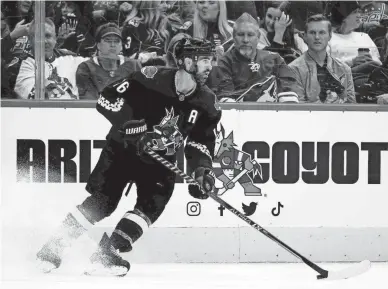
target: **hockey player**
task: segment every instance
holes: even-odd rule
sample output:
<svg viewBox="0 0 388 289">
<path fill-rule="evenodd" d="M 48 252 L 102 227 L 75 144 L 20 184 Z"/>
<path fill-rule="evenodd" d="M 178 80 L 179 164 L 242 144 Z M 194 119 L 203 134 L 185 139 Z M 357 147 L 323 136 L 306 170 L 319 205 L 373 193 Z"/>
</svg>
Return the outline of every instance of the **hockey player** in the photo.
<svg viewBox="0 0 388 289">
<path fill-rule="evenodd" d="M 53 235 L 36 255 L 42 268 L 46 273 L 60 266 L 64 249 L 80 236 L 91 226 L 112 214 L 116 209 L 127 183 L 132 180 L 137 185 L 137 201 L 133 210 L 128 211 L 118 223 L 110 237 L 105 232 L 97 250 L 91 257 L 91 268 L 84 273 L 93 274 L 125 275 L 130 267 L 129 262 L 123 259 L 118 253 L 131 251 L 133 245 L 152 224 L 160 217 L 172 194 L 176 175 L 147 155 L 145 151 L 151 148 L 166 159 L 174 163 L 176 153 L 186 138 L 185 155 L 194 177 L 202 187 L 214 188 L 214 179 L 212 175 L 212 156 L 214 156 L 215 138 L 214 131 L 221 117 L 221 112 L 215 108 L 216 97 L 204 83 L 211 69 L 211 63 L 216 48 L 209 42 L 191 39 L 187 36 L 177 42 L 173 50 L 179 68 L 159 68 L 150 66 L 133 73 L 130 78 L 123 79 L 105 88 L 101 94 L 97 104 L 97 110 L 111 122 L 112 126 L 107 138 L 107 142 L 94 169 L 89 178 L 86 189 L 90 194 L 73 212 L 68 214 L 57 233 Z M 199 186 L 189 185 L 189 193 L 196 198 L 205 198 Z"/>
</svg>

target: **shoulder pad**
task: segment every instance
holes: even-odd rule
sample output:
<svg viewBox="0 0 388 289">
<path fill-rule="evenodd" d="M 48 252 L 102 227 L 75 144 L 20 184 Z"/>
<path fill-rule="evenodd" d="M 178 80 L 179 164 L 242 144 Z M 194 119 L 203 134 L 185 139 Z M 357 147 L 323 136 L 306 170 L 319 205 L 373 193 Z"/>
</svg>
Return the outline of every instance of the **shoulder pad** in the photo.
<svg viewBox="0 0 388 289">
<path fill-rule="evenodd" d="M 146 66 L 141 69 L 141 73 L 147 78 L 151 79 L 154 78 L 154 77 L 158 70 L 157 67 L 153 66 Z"/>
<path fill-rule="evenodd" d="M 179 29 L 184 30 L 185 30 L 189 29 L 192 25 L 193 23 L 190 21 L 186 21 L 182 26 L 181 25 Z"/>
</svg>

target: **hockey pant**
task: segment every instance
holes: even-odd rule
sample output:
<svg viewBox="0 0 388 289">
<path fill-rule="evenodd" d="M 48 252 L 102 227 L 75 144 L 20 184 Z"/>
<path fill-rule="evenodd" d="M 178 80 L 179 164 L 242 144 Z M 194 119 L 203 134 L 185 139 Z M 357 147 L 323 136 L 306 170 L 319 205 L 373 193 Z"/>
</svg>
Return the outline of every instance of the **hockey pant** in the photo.
<svg viewBox="0 0 388 289">
<path fill-rule="evenodd" d="M 124 149 L 123 145 L 113 140 L 108 140 L 93 171 L 90 176 L 85 189 L 92 195 L 85 199 L 83 203 L 78 206 L 78 210 L 93 224 L 111 215 L 118 206 L 124 190 L 128 182 L 132 181 L 136 184 L 137 190 L 137 199 L 134 210 L 128 211 L 118 223 L 111 236 L 112 245 L 122 252 L 129 252 L 132 248 L 132 244 L 141 237 L 144 232 L 160 217 L 171 197 L 174 187 L 176 175 L 166 168 L 150 159 L 150 162 L 144 163 L 135 153 L 129 149 Z"/>
</svg>

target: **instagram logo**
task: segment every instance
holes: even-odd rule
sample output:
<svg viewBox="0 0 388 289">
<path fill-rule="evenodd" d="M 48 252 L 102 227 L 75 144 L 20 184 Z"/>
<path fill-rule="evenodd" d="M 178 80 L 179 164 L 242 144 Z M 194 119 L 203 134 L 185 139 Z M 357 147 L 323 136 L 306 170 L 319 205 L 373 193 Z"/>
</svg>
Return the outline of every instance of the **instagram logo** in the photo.
<svg viewBox="0 0 388 289">
<path fill-rule="evenodd" d="M 201 212 L 201 207 L 200 203 L 196 202 L 188 202 L 187 205 L 187 215 L 190 216 L 199 216 Z"/>
</svg>

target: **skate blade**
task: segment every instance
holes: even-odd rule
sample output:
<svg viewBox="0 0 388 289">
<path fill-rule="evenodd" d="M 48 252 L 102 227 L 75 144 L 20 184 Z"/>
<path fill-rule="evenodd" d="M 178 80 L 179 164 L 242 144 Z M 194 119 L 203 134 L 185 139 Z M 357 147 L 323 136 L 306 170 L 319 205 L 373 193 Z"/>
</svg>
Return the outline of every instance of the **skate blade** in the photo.
<svg viewBox="0 0 388 289">
<path fill-rule="evenodd" d="M 93 264 L 91 267 L 86 270 L 85 270 L 84 274 L 90 276 L 109 276 L 124 277 L 127 273 L 129 271 L 127 267 L 121 266 L 113 266 L 108 268 L 104 266 L 101 264 Z"/>
<path fill-rule="evenodd" d="M 52 263 L 47 261 L 39 260 L 38 259 L 37 269 L 42 272 L 45 273 L 49 273 L 58 268 Z"/>
</svg>

